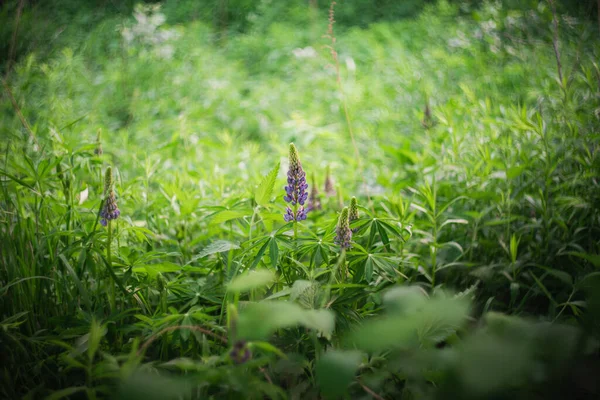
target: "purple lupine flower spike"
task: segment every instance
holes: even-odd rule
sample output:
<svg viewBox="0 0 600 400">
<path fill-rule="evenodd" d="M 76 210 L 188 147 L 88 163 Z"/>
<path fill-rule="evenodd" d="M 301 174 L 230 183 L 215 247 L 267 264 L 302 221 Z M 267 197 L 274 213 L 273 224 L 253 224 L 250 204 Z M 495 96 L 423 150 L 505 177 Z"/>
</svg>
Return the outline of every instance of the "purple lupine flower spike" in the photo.
<svg viewBox="0 0 600 400">
<path fill-rule="evenodd" d="M 316 183 L 314 173 L 312 175 L 312 181 L 311 179 L 312 186 L 308 200 L 307 211 L 316 210 L 321 210 L 322 208 L 320 196 Z"/>
<path fill-rule="evenodd" d="M 306 214 L 308 211 L 304 206 L 308 198 L 308 186 L 306 182 L 306 175 L 302 168 L 296 147 L 292 142 L 289 149 L 289 168 L 287 176 L 287 184 L 285 188 L 286 195 L 284 196 L 284 200 L 294 206 L 294 209 L 288 206 L 284 215 L 284 219 L 286 222 L 295 221 L 300 221 L 306 219 Z"/>
<path fill-rule="evenodd" d="M 349 249 L 351 246 L 352 232 L 349 225 L 349 212 L 348 207 L 345 207 L 340 214 L 336 228 L 336 232 L 335 243 L 339 244 L 342 249 Z"/>
<path fill-rule="evenodd" d="M 250 360 L 252 355 L 247 345 L 247 342 L 243 340 L 238 340 L 234 345 L 232 349 L 229 354 L 231 358 L 235 364 L 242 364 Z"/>
<path fill-rule="evenodd" d="M 103 207 L 99 214 L 101 218 L 100 222 L 103 226 L 107 226 L 108 221 L 117 219 L 120 215 L 120 211 L 118 208 L 115 194 L 112 188 L 113 184 L 112 173 L 111 167 L 108 167 L 106 172 L 105 179 L 105 186 L 104 190 L 105 198 Z"/>
<path fill-rule="evenodd" d="M 327 197 L 331 197 L 336 195 L 336 191 L 334 187 L 334 182 L 332 177 L 331 174 L 330 166 L 328 164 L 326 168 L 326 173 L 324 187 L 324 191 Z"/>
</svg>

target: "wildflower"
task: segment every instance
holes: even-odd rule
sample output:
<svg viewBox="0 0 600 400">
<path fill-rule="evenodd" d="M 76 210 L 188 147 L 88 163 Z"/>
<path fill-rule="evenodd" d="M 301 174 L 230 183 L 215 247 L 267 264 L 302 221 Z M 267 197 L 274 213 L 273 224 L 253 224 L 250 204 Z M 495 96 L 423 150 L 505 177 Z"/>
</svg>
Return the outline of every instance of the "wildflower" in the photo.
<svg viewBox="0 0 600 400">
<path fill-rule="evenodd" d="M 322 208 L 320 197 L 317 187 L 314 174 L 313 173 L 311 178 L 312 186 L 309 197 L 308 202 L 307 210 L 310 211 L 315 209 L 317 210 L 321 210 Z"/>
<path fill-rule="evenodd" d="M 356 221 L 359 217 L 357 200 L 356 197 L 352 197 L 350 205 L 349 214 L 349 222 Z M 357 231 L 357 227 L 351 230 L 353 233 Z"/>
<path fill-rule="evenodd" d="M 120 211 L 117 206 L 115 193 L 112 188 L 113 184 L 112 173 L 111 167 L 108 167 L 106 171 L 105 180 L 104 196 L 105 196 L 104 204 L 100 214 L 102 218 L 100 222 L 103 226 L 107 226 L 108 221 L 117 219 L 120 215 Z"/>
<path fill-rule="evenodd" d="M 295 221 L 300 221 L 306 219 L 306 215 L 308 210 L 303 207 L 308 197 L 308 193 L 307 192 L 308 186 L 306 182 L 306 175 L 302 168 L 300 160 L 295 145 L 291 142 L 289 150 L 289 166 L 287 182 L 289 184 L 285 188 L 286 194 L 283 199 L 294 207 L 294 209 L 288 206 L 284 215 L 284 219 L 286 222 Z"/>
<path fill-rule="evenodd" d="M 238 340 L 234 345 L 232 349 L 229 354 L 231 358 L 235 364 L 242 364 L 250 360 L 251 356 L 251 352 L 247 345 L 247 342 L 243 340 Z"/>
<path fill-rule="evenodd" d="M 338 208 L 341 209 L 344 207 L 343 195 L 340 184 L 337 187 L 337 198 Z"/>
<path fill-rule="evenodd" d="M 335 196 L 336 192 L 334 187 L 334 183 L 330 173 L 330 167 L 329 164 L 326 168 L 326 175 L 325 179 L 324 190 L 325 194 L 329 197 Z"/>
<path fill-rule="evenodd" d="M 351 247 L 352 232 L 349 225 L 349 212 L 348 207 L 344 207 L 339 217 L 338 222 L 336 229 L 336 234 L 335 243 L 339 244 L 342 249 L 347 249 Z"/>
<path fill-rule="evenodd" d="M 435 122 L 433 118 L 428 98 L 426 98 L 425 106 L 423 116 L 423 118 L 421 122 L 422 126 L 427 129 L 432 128 L 435 124 Z"/>
<path fill-rule="evenodd" d="M 96 147 L 94 151 L 94 154 L 98 156 L 100 156 L 103 154 L 103 150 L 100 138 L 101 136 L 101 130 L 99 129 L 97 133 Z"/>
</svg>

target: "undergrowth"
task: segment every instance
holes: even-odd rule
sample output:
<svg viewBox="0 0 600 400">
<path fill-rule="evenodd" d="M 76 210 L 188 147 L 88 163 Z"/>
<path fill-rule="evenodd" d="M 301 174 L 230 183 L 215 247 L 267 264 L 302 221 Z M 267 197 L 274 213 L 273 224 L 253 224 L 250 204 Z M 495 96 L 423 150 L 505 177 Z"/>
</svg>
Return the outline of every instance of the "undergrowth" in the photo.
<svg viewBox="0 0 600 400">
<path fill-rule="evenodd" d="M 215 28 L 197 20 L 171 24 L 158 6 L 136 6 L 133 14 L 108 17 L 49 54 L 27 53 L 5 77 L 1 104 L 0 289 L 1 396 L 8 398 L 431 398 L 538 398 L 598 395 L 600 320 L 600 83 L 598 27 L 541 1 L 530 8 L 512 8 L 500 2 L 454 5 L 443 1 L 426 5 L 416 18 L 333 31 L 334 16 L 315 8 L 267 24 L 268 4 L 259 4 L 244 33 L 222 38 Z"/>
</svg>

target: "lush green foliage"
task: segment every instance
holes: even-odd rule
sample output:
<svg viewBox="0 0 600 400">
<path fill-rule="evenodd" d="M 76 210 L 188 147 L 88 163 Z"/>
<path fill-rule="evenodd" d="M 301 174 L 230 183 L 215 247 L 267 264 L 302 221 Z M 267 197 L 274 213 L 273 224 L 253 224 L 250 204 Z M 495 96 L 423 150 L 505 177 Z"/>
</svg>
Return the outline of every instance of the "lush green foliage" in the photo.
<svg viewBox="0 0 600 400">
<path fill-rule="evenodd" d="M 553 44 L 553 12 L 547 4 L 516 8 L 499 2 L 455 5 L 443 1 L 419 6 L 415 18 L 341 29 L 334 42 L 328 32 L 327 10 L 298 4 L 278 21 L 278 8 L 261 1 L 244 21 L 242 33 L 223 35 L 227 28 L 187 17 L 194 2 L 166 2 L 163 9 L 140 5 L 131 13 L 89 17 L 84 9 L 53 51 L 27 52 L 8 74 L 0 107 L 1 150 L 0 245 L 0 312 L 1 396 L 9 398 L 268 398 L 534 398 L 552 395 L 596 396 L 600 331 L 600 83 L 598 27 L 558 9 L 558 35 Z M 315 181 L 323 208 L 311 210 L 304 221 L 284 223 L 288 143 L 295 142 L 311 191 Z M 336 242 L 339 213 L 356 196 L 360 218 L 351 209 L 352 247 L 344 251 Z M 102 226 L 100 214 L 108 197 L 104 173 L 111 166 L 120 217 Z M 344 3 L 337 5 L 340 15 L 352 15 Z M 325 189 L 326 169 L 336 182 Z"/>
</svg>

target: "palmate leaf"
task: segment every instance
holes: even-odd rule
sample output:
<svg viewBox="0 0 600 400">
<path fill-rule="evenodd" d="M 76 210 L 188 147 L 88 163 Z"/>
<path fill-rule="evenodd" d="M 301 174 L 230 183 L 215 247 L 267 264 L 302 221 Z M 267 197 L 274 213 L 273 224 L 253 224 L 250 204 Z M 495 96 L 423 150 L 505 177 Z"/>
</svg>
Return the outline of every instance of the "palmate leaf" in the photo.
<svg viewBox="0 0 600 400">
<path fill-rule="evenodd" d="M 237 326 L 238 330 L 237 334 L 239 339 L 254 340 L 265 340 L 270 335 L 278 329 L 296 326 L 303 326 L 306 328 L 313 329 L 327 336 L 331 335 L 333 331 L 335 323 L 335 315 L 329 310 L 307 310 L 296 304 L 282 301 L 266 301 L 264 302 L 251 304 L 241 311 Z"/>
<path fill-rule="evenodd" d="M 338 398 L 346 392 L 347 387 L 354 377 L 362 358 L 362 354 L 358 351 L 329 350 L 317 363 L 316 370 L 317 381 L 322 393 L 325 398 Z"/>
<path fill-rule="evenodd" d="M 402 293 L 395 294 L 391 293 L 386 294 L 389 312 L 386 316 L 367 321 L 348 337 L 348 345 L 367 351 L 381 351 L 396 348 L 404 349 L 422 346 L 431 346 L 445 339 L 463 324 L 468 314 L 469 302 L 466 298 L 452 298 L 441 295 L 428 299 L 420 295 L 418 291 L 402 288 Z"/>
<path fill-rule="evenodd" d="M 236 293 L 244 292 L 268 285 L 270 283 L 275 279 L 274 273 L 272 271 L 264 269 L 258 270 L 252 270 L 233 279 L 231 283 L 228 286 L 227 290 L 230 292 L 238 292 Z"/>
<path fill-rule="evenodd" d="M 280 167 L 280 163 L 277 163 L 275 167 L 265 176 L 259 185 L 256 189 L 254 193 L 255 200 L 258 205 L 264 206 L 269 203 L 271 196 L 273 192 L 275 181 L 277 177 Z"/>
<path fill-rule="evenodd" d="M 140 266 L 132 267 L 132 271 L 135 273 L 147 274 L 150 279 L 153 279 L 160 273 L 179 272 L 183 267 L 175 263 L 167 262 L 161 262 L 163 263 L 147 264 Z"/>
<path fill-rule="evenodd" d="M 212 254 L 229 251 L 233 249 L 237 249 L 241 248 L 236 244 L 225 240 L 217 240 L 206 247 L 196 256 L 196 260 Z"/>
</svg>

